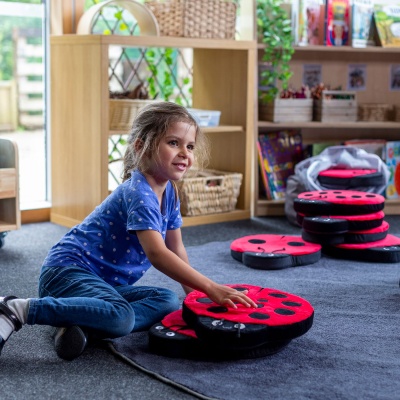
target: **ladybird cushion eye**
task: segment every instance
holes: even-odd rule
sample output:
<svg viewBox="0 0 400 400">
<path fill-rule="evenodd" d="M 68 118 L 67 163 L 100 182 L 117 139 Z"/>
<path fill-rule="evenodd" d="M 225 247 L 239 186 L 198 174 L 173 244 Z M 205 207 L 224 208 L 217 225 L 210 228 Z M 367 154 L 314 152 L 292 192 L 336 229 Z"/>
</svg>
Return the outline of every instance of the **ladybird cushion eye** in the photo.
<svg viewBox="0 0 400 400">
<path fill-rule="evenodd" d="M 230 244 L 231 256 L 242 263 L 246 266 L 255 269 L 263 269 L 267 270 L 280 269 L 297 266 L 312 264 L 318 261 L 321 256 L 321 246 L 317 244 L 304 241 L 300 236 L 286 235 L 261 234 L 246 236 L 235 240 Z"/>
</svg>

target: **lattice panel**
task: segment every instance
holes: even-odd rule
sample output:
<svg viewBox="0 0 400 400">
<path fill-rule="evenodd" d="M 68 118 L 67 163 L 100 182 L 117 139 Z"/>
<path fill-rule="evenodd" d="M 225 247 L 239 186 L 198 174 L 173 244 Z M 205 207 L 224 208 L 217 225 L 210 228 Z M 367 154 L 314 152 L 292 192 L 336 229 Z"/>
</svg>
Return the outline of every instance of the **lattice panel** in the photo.
<svg viewBox="0 0 400 400">
<path fill-rule="evenodd" d="M 149 98 L 156 98 L 175 102 L 190 108 L 192 102 L 191 93 L 192 71 L 192 49 L 154 48 L 127 48 L 119 46 L 111 46 L 109 53 L 109 90 L 115 92 L 123 92 L 134 89 L 138 84 L 143 84 L 149 94 Z M 102 7 L 103 11 L 96 16 L 92 25 L 92 33 L 99 34 L 140 35 L 140 29 L 132 15 L 118 6 Z M 121 182 L 120 177 L 122 170 L 121 158 L 125 150 L 126 142 L 126 135 L 115 135 L 110 137 L 109 144 L 109 185 L 111 190 Z M 87 8 L 101 1 L 87 0 L 85 6 Z"/>
</svg>

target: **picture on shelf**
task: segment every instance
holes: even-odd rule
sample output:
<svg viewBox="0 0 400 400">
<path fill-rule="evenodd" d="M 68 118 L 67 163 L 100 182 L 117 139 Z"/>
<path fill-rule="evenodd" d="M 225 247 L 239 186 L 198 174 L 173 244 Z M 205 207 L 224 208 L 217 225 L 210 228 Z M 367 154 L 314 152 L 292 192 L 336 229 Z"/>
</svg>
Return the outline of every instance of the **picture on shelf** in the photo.
<svg viewBox="0 0 400 400">
<path fill-rule="evenodd" d="M 303 67 L 303 72 L 302 83 L 309 88 L 317 87 L 322 81 L 322 66 L 319 64 L 304 64 Z"/>
<path fill-rule="evenodd" d="M 400 91 L 400 64 L 392 64 L 390 68 L 390 90 L 393 91 Z"/>
<path fill-rule="evenodd" d="M 366 90 L 367 74 L 367 68 L 365 64 L 352 64 L 348 66 L 348 76 L 347 89 L 355 91 L 362 91 Z"/>
<path fill-rule="evenodd" d="M 259 62 L 258 65 L 258 83 L 263 82 L 263 74 L 273 71 L 273 68 L 269 62 Z M 258 89 L 260 91 L 268 91 L 271 87 L 275 86 L 275 83 L 268 86 L 259 84 Z"/>
</svg>

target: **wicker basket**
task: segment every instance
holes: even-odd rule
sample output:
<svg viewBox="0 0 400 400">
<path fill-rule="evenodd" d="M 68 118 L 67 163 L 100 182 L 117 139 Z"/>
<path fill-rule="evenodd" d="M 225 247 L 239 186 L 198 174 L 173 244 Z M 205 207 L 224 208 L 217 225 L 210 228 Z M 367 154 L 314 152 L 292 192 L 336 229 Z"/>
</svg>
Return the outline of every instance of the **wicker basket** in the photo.
<svg viewBox="0 0 400 400">
<path fill-rule="evenodd" d="M 234 39 L 236 26 L 236 5 L 233 1 L 219 0 L 159 0 L 155 1 L 146 1 L 146 4 L 155 16 L 159 25 L 161 36 L 172 36 L 198 38 Z"/>
<path fill-rule="evenodd" d="M 184 216 L 195 216 L 214 213 L 227 212 L 231 211 L 235 209 L 240 190 L 242 179 L 242 174 L 218 171 L 214 170 L 205 170 L 200 172 L 195 170 L 190 170 L 187 174 L 185 178 L 178 182 L 178 186 L 181 205 L 181 214 Z"/>
<path fill-rule="evenodd" d="M 110 130 L 114 131 L 127 132 L 132 128 L 133 121 L 141 109 L 147 105 L 160 100 L 146 100 L 132 99 L 134 100 L 126 99 L 109 99 L 109 107 L 110 113 L 109 117 L 110 121 Z"/>
<path fill-rule="evenodd" d="M 376 104 L 369 103 L 365 104 L 360 104 L 358 110 L 358 121 L 388 121 L 390 118 L 390 114 L 392 106 L 388 104 Z"/>
</svg>

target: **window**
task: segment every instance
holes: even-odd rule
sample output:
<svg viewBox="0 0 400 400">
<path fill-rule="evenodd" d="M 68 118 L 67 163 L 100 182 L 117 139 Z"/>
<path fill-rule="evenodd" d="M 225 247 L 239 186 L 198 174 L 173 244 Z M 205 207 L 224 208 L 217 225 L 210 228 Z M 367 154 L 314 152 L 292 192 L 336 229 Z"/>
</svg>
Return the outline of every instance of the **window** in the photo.
<svg viewBox="0 0 400 400">
<path fill-rule="evenodd" d="M 47 79 L 46 52 L 48 35 L 47 22 L 47 12 L 44 0 L 37 0 L 13 1 L 0 1 L 0 110 L 0 137 L 11 139 L 17 143 L 19 152 L 19 169 L 20 201 L 21 209 L 41 208 L 48 201 L 47 174 L 47 136 Z"/>
</svg>

